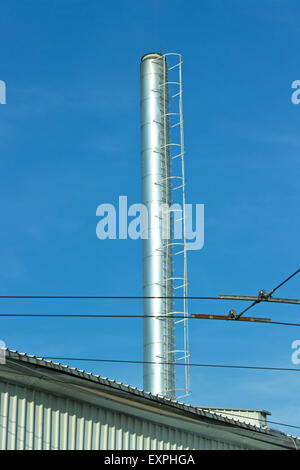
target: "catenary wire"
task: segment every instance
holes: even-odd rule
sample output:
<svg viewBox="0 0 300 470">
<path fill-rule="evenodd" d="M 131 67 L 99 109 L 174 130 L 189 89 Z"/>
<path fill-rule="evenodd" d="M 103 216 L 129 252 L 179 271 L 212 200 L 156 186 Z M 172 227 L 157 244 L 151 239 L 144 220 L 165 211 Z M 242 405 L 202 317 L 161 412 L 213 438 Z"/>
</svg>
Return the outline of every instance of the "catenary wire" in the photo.
<svg viewBox="0 0 300 470">
<path fill-rule="evenodd" d="M 189 316 L 172 315 L 167 317 L 163 315 L 138 315 L 116 314 L 37 314 L 1 313 L 0 317 L 18 317 L 57 318 L 147 318 L 168 319 L 205 320 L 219 320 L 221 319 L 207 318 L 199 318 L 192 316 L 193 314 Z M 263 320 L 256 321 L 254 320 L 246 322 L 252 324 L 254 323 L 271 324 L 287 326 L 294 326 L 299 327 L 300 323 L 279 322 L 273 321 L 261 321 Z M 224 318 L 223 320 L 233 322 L 237 321 L 234 319 L 228 318 Z M 239 322 L 244 324 L 245 322 Z"/>
<path fill-rule="evenodd" d="M 176 366 L 185 366 L 185 363 L 173 362 L 166 362 L 144 361 L 131 360 L 117 359 L 107 359 L 91 358 L 69 357 L 47 356 L 41 356 L 42 359 L 66 360 L 71 361 L 94 362 L 118 363 L 135 364 L 173 365 Z M 228 364 L 230 365 L 218 364 L 190 363 L 189 363 L 190 366 L 195 367 L 220 368 L 241 369 L 264 370 L 277 371 L 300 372 L 300 369 L 294 368 L 271 367 L 261 366 L 246 366 L 236 365 Z"/>
<path fill-rule="evenodd" d="M 221 319 L 207 318 L 198 318 L 193 316 L 193 314 L 189 316 L 177 315 L 173 315 L 167 317 L 163 315 L 138 315 L 116 314 L 37 314 L 1 313 L 0 317 L 18 317 L 57 318 L 148 318 L 167 319 L 206 320 L 219 320 Z M 254 320 L 246 322 L 252 324 L 254 323 L 271 324 L 287 326 L 294 326 L 299 327 L 300 323 L 279 322 L 275 321 L 256 321 Z M 235 319 L 225 318 L 223 320 L 237 323 Z M 239 322 L 244 324 L 245 322 Z"/>
<path fill-rule="evenodd" d="M 271 290 L 269 294 L 271 295 L 282 286 L 286 283 L 297 274 L 300 272 L 300 268 L 292 274 L 278 285 L 274 288 Z"/>
<path fill-rule="evenodd" d="M 250 301 L 261 300 L 261 302 L 283 303 L 286 304 L 296 304 L 300 305 L 300 299 L 291 299 L 274 297 L 268 298 L 261 298 L 257 296 L 234 295 L 221 294 L 219 296 L 220 301 L 221 300 L 233 300 Z"/>
<path fill-rule="evenodd" d="M 162 299 L 185 300 L 221 300 L 248 301 L 254 299 L 260 302 L 268 302 L 294 304 L 300 304 L 300 299 L 267 298 L 262 298 L 250 296 L 238 296 L 234 295 L 232 296 L 228 295 L 212 296 L 147 296 L 72 296 L 28 295 L 0 295 L 0 299 L 25 299 L 62 299 L 60 300 L 68 299 L 75 300 L 79 299 L 88 300 L 132 300 L 155 299 Z"/>
<path fill-rule="evenodd" d="M 228 300 L 226 299 L 220 299 L 219 297 L 201 296 L 193 296 L 195 297 L 187 296 L 175 296 L 177 297 L 171 296 L 68 296 L 62 295 L 64 296 L 46 295 L 0 295 L 0 299 L 76 299 L 85 299 L 90 300 L 88 299 L 95 300 L 97 299 L 108 300 L 116 299 L 129 300 L 158 299 L 178 299 L 183 300 L 181 299 L 200 300 Z"/>
<path fill-rule="evenodd" d="M 300 268 L 297 270 L 287 278 L 279 284 L 268 293 L 266 294 L 261 298 L 256 299 L 252 304 L 245 309 L 239 314 L 237 316 L 237 320 L 245 313 L 255 306 L 257 304 L 261 302 L 263 298 L 264 299 L 269 299 L 273 293 L 286 283 L 297 274 L 300 272 Z"/>
</svg>

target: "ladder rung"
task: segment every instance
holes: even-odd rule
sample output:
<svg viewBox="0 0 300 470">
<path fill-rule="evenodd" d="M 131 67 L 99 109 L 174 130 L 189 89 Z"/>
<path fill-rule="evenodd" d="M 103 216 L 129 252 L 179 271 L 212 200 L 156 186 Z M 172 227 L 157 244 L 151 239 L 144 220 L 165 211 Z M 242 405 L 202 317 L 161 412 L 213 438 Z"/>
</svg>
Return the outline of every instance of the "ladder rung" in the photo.
<svg viewBox="0 0 300 470">
<path fill-rule="evenodd" d="M 183 280 L 186 278 L 182 277 L 172 277 L 170 278 L 165 279 L 167 280 Z"/>
<path fill-rule="evenodd" d="M 166 313 L 166 315 L 180 314 L 185 315 L 186 313 L 187 312 L 177 311 L 174 311 Z"/>
<path fill-rule="evenodd" d="M 158 86 L 161 87 L 167 85 L 173 84 L 180 85 L 180 82 L 175 82 L 167 81 L 169 82 L 165 82 Z"/>
<path fill-rule="evenodd" d="M 184 152 L 181 153 L 176 155 L 172 157 L 171 156 L 171 160 L 175 159 L 185 154 L 184 153 Z"/>
<path fill-rule="evenodd" d="M 160 183 L 167 180 L 172 179 L 184 179 L 183 176 L 170 176 L 166 177 L 160 180 Z"/>
<path fill-rule="evenodd" d="M 169 246 L 180 245 L 184 246 L 186 244 L 182 242 L 170 242 L 172 243 L 168 243 L 163 246 L 163 248 L 165 248 Z M 161 248 L 156 249 L 158 250 Z"/>
<path fill-rule="evenodd" d="M 182 121 L 184 120 L 180 121 L 177 123 L 171 126 L 168 127 L 171 129 L 180 125 L 184 122 Z"/>
<path fill-rule="evenodd" d="M 173 115 L 175 115 L 179 116 L 181 114 L 179 113 L 165 113 L 167 114 L 163 114 L 162 117 Z"/>
<path fill-rule="evenodd" d="M 170 97 L 171 99 L 176 97 L 180 95 L 181 94 L 183 93 L 181 92 L 179 92 L 175 94 Z"/>
<path fill-rule="evenodd" d="M 169 68 L 168 67 L 168 71 L 169 71 L 181 65 L 182 63 L 182 61 L 180 62 Z"/>
<path fill-rule="evenodd" d="M 173 350 L 168 352 L 175 353 L 184 353 L 186 356 L 187 352 L 186 349 L 182 349 L 184 350 Z M 178 358 L 177 360 L 179 360 Z"/>
<path fill-rule="evenodd" d="M 177 146 L 181 147 L 181 144 L 174 143 L 171 143 L 164 145 L 159 148 L 164 148 L 170 146 Z"/>
</svg>

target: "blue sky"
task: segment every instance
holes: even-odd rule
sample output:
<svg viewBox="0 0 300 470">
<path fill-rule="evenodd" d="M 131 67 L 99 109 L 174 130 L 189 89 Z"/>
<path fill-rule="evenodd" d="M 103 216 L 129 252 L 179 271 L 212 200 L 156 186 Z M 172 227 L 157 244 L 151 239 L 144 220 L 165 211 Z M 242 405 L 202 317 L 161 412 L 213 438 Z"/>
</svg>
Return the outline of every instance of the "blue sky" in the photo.
<svg viewBox="0 0 300 470">
<path fill-rule="evenodd" d="M 262 288 L 269 290 L 299 267 L 299 192 L 300 107 L 291 103 L 291 83 L 299 78 L 300 7 L 297 1 L 151 1 L 137 1 L 29 0 L 22 2 L 12 0 L 1 5 L 0 26 L 1 55 L 0 78 L 7 84 L 7 105 L 0 105 L 0 200 L 1 220 L 0 243 L 0 294 L 8 295 L 142 295 L 142 242 L 129 240 L 99 240 L 96 236 L 96 207 L 102 203 L 117 203 L 119 195 L 127 195 L 129 204 L 140 201 L 139 61 L 142 55 L 151 51 L 180 52 L 184 58 L 183 74 L 186 157 L 187 203 L 205 203 L 205 244 L 202 250 L 189 253 L 189 295 L 209 296 L 230 293 L 254 295 Z M 12 349 L 39 355 L 142 359 L 142 320 L 30 319 L 2 318 L 0 337 Z M 243 408 L 263 408 L 271 411 L 273 420 L 300 425 L 300 415 L 297 396 L 300 380 L 298 372 L 243 371 L 193 368 L 191 372 L 192 396 L 186 400 L 195 405 Z M 190 339 L 193 362 L 295 367 L 291 361 L 291 342 L 300 338 L 300 328 L 193 320 Z M 141 301 L 11 301 L 2 300 L 0 313 L 141 313 Z M 142 388 L 142 366 L 83 363 L 78 362 L 71 364 Z M 252 314 L 272 317 L 274 321 L 300 322 L 299 311 L 296 307 L 270 304 L 257 306 Z M 242 305 L 222 302 L 194 302 L 189 303 L 191 312 L 226 314 L 230 308 L 242 309 Z M 284 297 L 299 298 L 299 278 L 295 277 L 277 293 Z"/>
</svg>

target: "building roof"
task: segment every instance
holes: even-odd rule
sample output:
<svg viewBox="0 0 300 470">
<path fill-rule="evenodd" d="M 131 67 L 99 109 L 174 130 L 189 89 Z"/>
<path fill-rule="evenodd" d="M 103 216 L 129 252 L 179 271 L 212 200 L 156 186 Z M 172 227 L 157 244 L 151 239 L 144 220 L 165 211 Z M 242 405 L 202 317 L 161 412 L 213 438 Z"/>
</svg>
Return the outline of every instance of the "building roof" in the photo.
<svg viewBox="0 0 300 470">
<path fill-rule="evenodd" d="M 231 411 L 250 412 L 255 412 L 260 413 L 266 415 L 271 415 L 271 412 L 268 411 L 263 409 L 258 409 L 240 408 L 233 408 L 213 407 L 210 406 L 206 407 L 202 407 L 203 409 L 210 410 L 216 410 Z"/>
<path fill-rule="evenodd" d="M 46 371 L 59 373 L 66 377 L 65 383 L 68 383 L 69 378 L 73 377 L 89 382 L 92 386 L 98 385 L 110 390 L 111 395 L 126 394 L 126 398 L 135 402 L 139 400 L 161 407 L 163 406 L 178 412 L 178 417 L 188 415 L 210 424 L 220 424 L 224 426 L 237 428 L 248 431 L 253 431 L 270 438 L 283 439 L 285 444 L 291 445 L 291 439 L 293 442 L 293 447 L 300 448 L 300 439 L 270 428 L 255 426 L 235 419 L 231 419 L 214 411 L 222 409 L 218 408 L 197 407 L 157 395 L 153 395 L 143 390 L 97 375 L 73 367 L 32 355 L 12 350 L 6 349 L 6 364 L 21 364 L 33 366 L 34 369 L 41 368 Z M 249 411 L 258 411 L 262 413 L 271 414 L 263 410 L 246 410 Z M 53 374 L 47 376 L 51 379 Z M 238 408 L 235 410 L 245 411 Z"/>
</svg>

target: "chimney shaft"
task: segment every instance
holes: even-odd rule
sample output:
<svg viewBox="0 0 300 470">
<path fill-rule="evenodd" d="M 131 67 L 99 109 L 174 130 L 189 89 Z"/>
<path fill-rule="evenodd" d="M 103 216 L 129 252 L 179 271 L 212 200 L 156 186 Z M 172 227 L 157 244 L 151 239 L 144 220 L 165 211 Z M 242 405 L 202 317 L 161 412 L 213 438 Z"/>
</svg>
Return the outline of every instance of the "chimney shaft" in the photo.
<svg viewBox="0 0 300 470">
<path fill-rule="evenodd" d="M 141 62 L 141 148 L 142 170 L 142 201 L 148 210 L 148 238 L 143 240 L 143 296 L 148 297 L 172 297 L 168 299 L 144 299 L 143 305 L 144 319 L 144 382 L 144 390 L 171 398 L 175 398 L 174 394 L 175 382 L 174 366 L 160 363 L 174 362 L 174 321 L 169 314 L 173 311 L 172 250 L 168 244 L 169 240 L 163 238 L 163 223 L 161 210 L 162 206 L 171 204 L 169 183 L 170 167 L 168 117 L 168 85 L 166 59 L 162 54 L 152 53 L 144 56 Z M 166 318 L 147 318 L 147 315 L 162 316 Z"/>
</svg>

